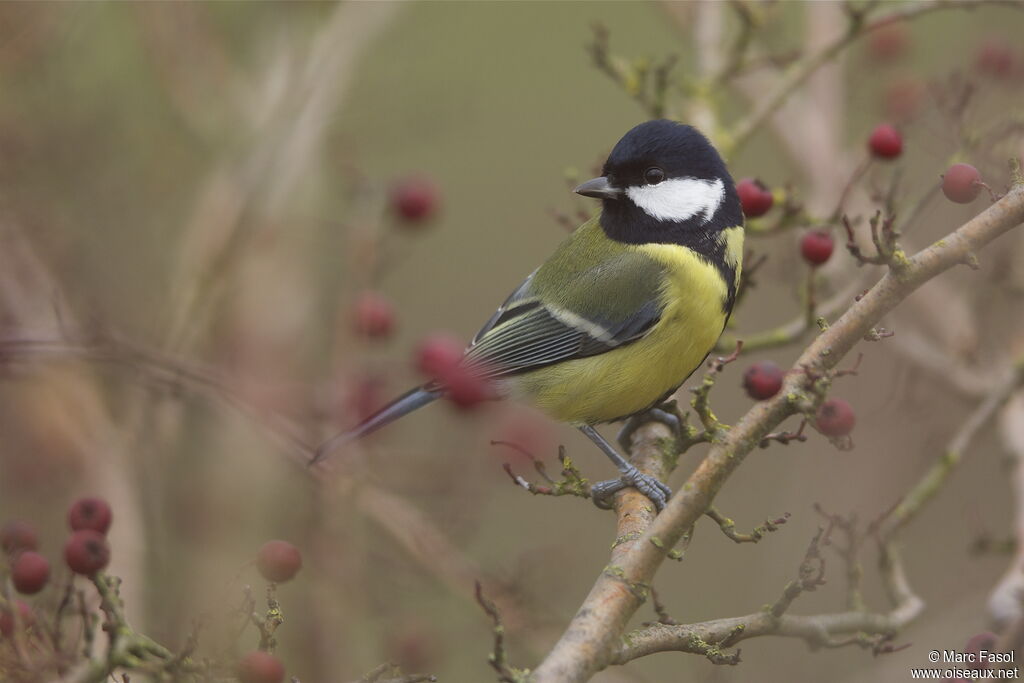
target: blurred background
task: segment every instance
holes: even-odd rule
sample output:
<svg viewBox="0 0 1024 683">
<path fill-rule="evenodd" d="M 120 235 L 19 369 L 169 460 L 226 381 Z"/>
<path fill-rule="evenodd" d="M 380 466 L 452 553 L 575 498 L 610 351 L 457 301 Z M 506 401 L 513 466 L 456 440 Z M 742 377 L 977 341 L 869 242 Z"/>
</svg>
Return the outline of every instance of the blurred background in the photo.
<svg viewBox="0 0 1024 683">
<path fill-rule="evenodd" d="M 710 46 L 728 43 L 738 26 L 726 3 L 293 3 L 2 4 L 0 16 L 0 340 L 8 341 L 0 355 L 0 519 L 29 518 L 43 530 L 43 553 L 58 561 L 68 504 L 81 494 L 101 495 L 114 506 L 113 561 L 133 623 L 159 641 L 180 648 L 200 614 L 226 615 L 241 602 L 243 585 L 263 585 L 250 562 L 264 540 L 285 538 L 303 551 L 304 571 L 278 591 L 285 617 L 278 654 L 302 681 L 345 681 L 387 660 L 446 681 L 490 681 L 491 624 L 472 596 L 478 578 L 507 619 L 512 664 L 533 667 L 555 641 L 607 561 L 614 517 L 577 498 L 535 497 L 512 485 L 501 464 L 534 479 L 531 462 L 490 441 L 506 439 L 524 445 L 556 473 L 559 443 L 592 480 L 611 477 L 609 463 L 579 434 L 519 407 L 496 405 L 465 413 L 437 403 L 374 437 L 321 479 L 302 468 L 303 448 L 356 421 L 368 408 L 420 381 L 412 357 L 423 336 L 442 332 L 467 341 L 498 304 L 594 206 L 568 190 L 595 170 L 622 133 L 650 114 L 592 62 L 595 21 L 607 29 L 612 53 L 656 64 L 675 54 L 666 115 L 707 120 L 729 124 L 758 104 L 786 65 L 844 29 L 840 3 L 757 3 L 756 50 L 780 57 L 741 74 L 736 84 L 697 97 L 691 87 Z M 654 585 L 672 616 L 683 623 L 746 614 L 778 599 L 821 521 L 812 505 L 873 520 L 919 479 L 1023 342 L 1024 236 L 1016 233 L 980 253 L 981 271 L 952 271 L 917 294 L 885 322 L 897 336 L 864 347 L 860 370 L 834 387 L 858 412 L 853 451 L 838 451 L 821 436 L 753 453 L 716 502 L 744 530 L 789 511 L 790 522 L 758 544 L 735 545 L 705 519 L 682 564 L 663 567 Z M 902 124 L 905 152 L 898 162 L 870 166 L 848 203 L 851 214 L 867 216 L 898 173 L 897 211 L 915 211 L 907 246 L 924 247 L 988 205 L 954 205 L 930 190 L 951 160 L 970 160 L 997 193 L 1010 182 L 1005 159 L 1021 154 L 1022 12 L 986 5 L 929 14 L 854 42 L 727 160 L 735 177 L 753 177 L 801 201 L 812 215 L 827 215 L 865 154 L 864 140 L 876 123 Z M 929 609 L 897 642 L 913 646 L 878 659 L 857 648 L 812 653 L 796 639 L 747 640 L 738 667 L 716 667 L 697 655 L 661 654 L 598 674 L 598 681 L 902 681 L 930 648 L 955 647 L 988 625 L 986 600 L 1013 556 L 975 548 L 1014 535 L 1012 458 L 995 426 L 973 443 L 962 466 L 904 537 L 907 574 Z M 806 223 L 747 240 L 752 252 L 767 257 L 733 322 L 739 338 L 800 317 L 806 268 L 796 248 Z M 727 370 L 712 396 L 717 415 L 734 422 L 751 404 L 739 385 L 748 362 L 767 357 L 788 368 L 805 344 L 805 339 L 749 355 Z M 853 265 L 836 230 L 837 253 L 823 271 L 819 296 L 866 289 L 880 273 Z M 797 600 L 793 613 L 810 614 L 841 609 L 841 563 L 832 553 L 830 585 Z M 358 303 L 368 290 L 382 297 L 393 332 L 359 334 Z M 868 546 L 865 589 L 873 608 L 886 608 Z M 698 446 L 668 483 L 678 487 L 704 450 Z M 255 648 L 252 629 L 234 647 Z M 210 636 L 210 653 L 232 648 Z"/>
</svg>

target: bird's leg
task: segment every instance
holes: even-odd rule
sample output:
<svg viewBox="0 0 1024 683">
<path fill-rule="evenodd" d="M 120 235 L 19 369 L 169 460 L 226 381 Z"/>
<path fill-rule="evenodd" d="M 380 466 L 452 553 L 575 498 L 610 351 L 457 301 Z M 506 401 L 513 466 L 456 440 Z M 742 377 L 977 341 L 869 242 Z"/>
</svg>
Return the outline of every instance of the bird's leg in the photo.
<svg viewBox="0 0 1024 683">
<path fill-rule="evenodd" d="M 617 437 L 617 442 L 623 450 L 630 451 L 632 436 L 638 428 L 644 424 L 652 421 L 662 423 L 671 430 L 679 441 L 682 437 L 682 422 L 676 411 L 674 400 L 627 418 Z"/>
<path fill-rule="evenodd" d="M 611 496 L 626 487 L 633 486 L 650 499 L 659 511 L 663 508 L 671 494 L 671 490 L 655 478 L 642 473 L 624 458 L 590 425 L 583 425 L 578 428 L 601 449 L 623 475 L 618 479 L 595 483 L 591 488 L 592 499 L 597 506 L 604 509 L 611 509 Z"/>
</svg>

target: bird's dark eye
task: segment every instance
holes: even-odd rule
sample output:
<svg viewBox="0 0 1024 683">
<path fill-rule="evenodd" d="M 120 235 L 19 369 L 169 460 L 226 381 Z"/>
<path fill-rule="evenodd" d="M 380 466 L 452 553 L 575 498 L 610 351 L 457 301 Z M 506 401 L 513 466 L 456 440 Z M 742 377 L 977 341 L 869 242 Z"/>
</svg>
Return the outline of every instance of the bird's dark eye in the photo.
<svg viewBox="0 0 1024 683">
<path fill-rule="evenodd" d="M 655 167 L 650 167 L 644 173 L 644 178 L 646 183 L 650 185 L 655 185 L 661 182 L 665 179 L 665 173 L 661 168 Z"/>
</svg>

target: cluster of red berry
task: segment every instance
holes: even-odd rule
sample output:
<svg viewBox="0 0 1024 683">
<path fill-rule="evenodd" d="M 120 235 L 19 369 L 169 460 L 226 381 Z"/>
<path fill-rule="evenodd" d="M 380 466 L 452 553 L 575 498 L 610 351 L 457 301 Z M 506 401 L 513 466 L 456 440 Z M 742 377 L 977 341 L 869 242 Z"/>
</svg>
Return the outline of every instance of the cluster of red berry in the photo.
<svg viewBox="0 0 1024 683">
<path fill-rule="evenodd" d="M 390 190 L 390 211 L 396 219 L 399 226 L 410 230 L 424 226 L 437 214 L 440 202 L 440 193 L 435 183 L 423 176 L 410 176 L 394 183 Z M 395 316 L 393 304 L 387 297 L 377 291 L 369 290 L 357 295 L 352 311 L 352 326 L 355 333 L 366 338 L 378 340 L 388 338 L 393 334 L 395 326 Z"/>
<path fill-rule="evenodd" d="M 105 536 L 112 522 L 111 508 L 104 500 L 96 498 L 84 498 L 75 502 L 68 511 L 68 521 L 71 531 L 64 547 L 64 560 L 69 569 L 77 574 L 90 576 L 106 567 L 110 558 L 110 549 Z M 43 590 L 51 577 L 51 564 L 39 551 L 39 533 L 32 523 L 22 520 L 10 520 L 0 527 L 0 544 L 9 566 L 11 583 L 16 591 L 23 595 L 33 595 Z M 34 624 L 35 616 L 30 606 L 22 601 L 16 601 L 17 616 L 11 608 L 0 611 L 0 635 L 10 637 L 17 622 L 26 630 Z"/>
<path fill-rule="evenodd" d="M 852 407 L 848 402 L 840 398 L 830 398 L 822 403 L 814 417 L 813 424 L 818 431 L 829 437 L 840 437 L 848 435 L 856 424 L 856 417 Z M 772 398 L 782 389 L 785 373 L 778 365 L 770 361 L 760 361 L 751 365 L 743 375 L 743 386 L 749 396 L 756 400 L 766 400 Z"/>
<path fill-rule="evenodd" d="M 106 567 L 110 558 L 110 550 L 106 535 L 112 522 L 112 512 L 107 502 L 98 498 L 84 498 L 75 502 L 68 511 L 68 522 L 72 532 L 65 543 L 64 554 L 65 563 L 74 573 L 89 576 Z M 0 529 L 0 543 L 9 560 L 12 584 L 19 593 L 29 595 L 37 593 L 44 588 L 50 578 L 50 563 L 38 550 L 39 543 L 37 531 L 31 523 L 21 520 L 11 520 Z"/>
<path fill-rule="evenodd" d="M 953 165 L 943 174 L 941 188 L 945 196 L 951 201 L 958 203 L 970 203 L 976 199 L 984 186 L 977 168 L 968 164 L 959 163 Z M 759 217 L 767 213 L 774 205 L 774 196 L 770 189 L 758 179 L 744 178 L 737 183 L 736 188 L 745 216 L 749 218 Z M 903 150 L 903 137 L 893 125 L 883 123 L 874 128 L 868 138 L 867 147 L 873 157 L 880 160 L 891 160 L 899 157 Z M 828 261 L 834 250 L 834 239 L 827 229 L 813 229 L 804 234 L 800 243 L 801 256 L 812 266 L 819 266 Z"/>
<path fill-rule="evenodd" d="M 436 334 L 422 339 L 414 354 L 414 365 L 426 379 L 438 382 L 446 389 L 446 398 L 460 409 L 469 409 L 488 399 L 492 394 L 489 383 L 460 365 L 465 344 L 445 334 Z M 404 179 L 394 184 L 390 194 L 390 209 L 403 227 L 412 228 L 422 226 L 437 213 L 440 201 L 438 187 L 426 177 L 416 176 Z M 396 327 L 396 310 L 390 299 L 378 291 L 366 290 L 357 295 L 352 309 L 351 328 L 357 336 L 376 341 L 386 340 L 394 334 Z M 359 411 L 362 420 L 369 411 L 362 406 Z M 367 385 L 359 393 L 364 394 L 372 389 Z"/>
<path fill-rule="evenodd" d="M 92 577 L 103 570 L 110 561 L 110 548 L 106 537 L 113 520 L 112 508 L 104 499 L 90 497 L 77 500 L 69 507 L 67 519 L 71 532 L 64 546 L 64 562 L 74 574 Z M 10 520 L 0 527 L 0 546 L 9 566 L 11 586 L 21 595 L 35 595 L 45 588 L 51 577 L 51 563 L 39 552 L 40 540 L 36 526 L 25 520 Z M 295 546 L 285 541 L 273 540 L 264 544 L 258 551 L 255 562 L 257 570 L 266 580 L 275 584 L 292 580 L 302 567 L 302 555 Z M 255 650 L 241 658 L 236 668 L 241 683 L 281 683 L 285 677 L 285 667 L 273 654 Z M 0 638 L 11 638 L 16 628 L 31 635 L 37 619 L 31 605 L 20 599 L 0 609 Z"/>
</svg>

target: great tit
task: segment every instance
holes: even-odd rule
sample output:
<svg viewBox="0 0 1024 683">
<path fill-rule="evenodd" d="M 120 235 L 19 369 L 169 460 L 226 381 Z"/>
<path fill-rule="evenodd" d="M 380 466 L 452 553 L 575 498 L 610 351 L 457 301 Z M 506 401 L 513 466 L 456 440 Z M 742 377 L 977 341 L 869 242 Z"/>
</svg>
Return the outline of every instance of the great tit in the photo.
<svg viewBox="0 0 1024 683">
<path fill-rule="evenodd" d="M 702 364 L 724 329 L 735 300 L 740 277 L 743 242 L 743 215 L 734 184 L 721 157 L 697 129 L 669 120 L 651 120 L 634 127 L 615 145 L 599 176 L 575 188 L 576 193 L 601 200 L 601 211 L 574 231 L 543 265 L 530 274 L 496 311 L 466 348 L 461 364 L 492 383 L 499 395 L 528 401 L 553 418 L 578 426 L 614 463 L 622 477 L 592 486 L 593 501 L 606 508 L 613 493 L 633 485 L 661 509 L 671 494 L 669 487 L 634 468 L 593 427 L 646 412 L 665 400 Z M 329 439 L 316 450 L 315 463 L 341 442 L 364 436 L 444 395 L 443 387 L 434 382 L 411 390 L 351 430 Z"/>
</svg>

